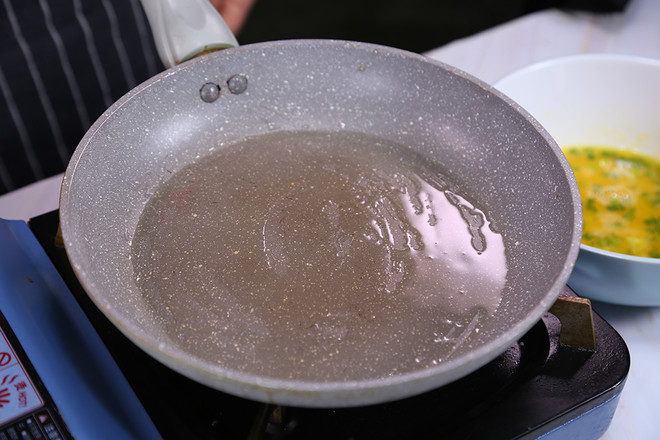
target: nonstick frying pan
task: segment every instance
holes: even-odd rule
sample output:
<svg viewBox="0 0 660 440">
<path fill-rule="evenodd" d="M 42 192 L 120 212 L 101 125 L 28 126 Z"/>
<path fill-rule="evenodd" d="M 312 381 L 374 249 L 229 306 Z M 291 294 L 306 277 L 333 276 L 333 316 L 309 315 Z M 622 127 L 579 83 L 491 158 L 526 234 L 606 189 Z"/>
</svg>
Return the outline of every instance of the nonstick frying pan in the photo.
<svg viewBox="0 0 660 440">
<path fill-rule="evenodd" d="M 542 317 L 552 305 L 569 276 L 578 253 L 581 233 L 581 208 L 577 186 L 565 158 L 551 137 L 528 113 L 492 87 L 452 67 L 412 53 L 375 45 L 342 41 L 310 40 L 272 42 L 233 48 L 197 58 L 166 71 L 135 88 L 106 111 L 83 137 L 64 176 L 60 208 L 61 226 L 68 256 L 82 285 L 101 311 L 129 338 L 149 354 L 180 373 L 216 389 L 247 398 L 279 404 L 318 407 L 345 407 L 391 401 L 433 389 L 470 373 L 502 353 Z M 401 145 L 438 169 L 466 198 L 463 209 L 472 203 L 486 213 L 490 224 L 480 226 L 501 235 L 506 255 L 506 274 L 499 305 L 490 317 L 478 310 L 448 332 L 442 328 L 437 292 L 431 292 L 414 308 L 388 311 L 393 327 L 379 320 L 379 306 L 373 305 L 370 316 L 342 327 L 316 323 L 287 327 L 279 342 L 306 343 L 316 330 L 332 342 L 332 350 L 350 354 L 337 365 L 331 356 L 320 356 L 323 347 L 296 361 L 314 365 L 299 375 L 270 352 L 264 359 L 258 346 L 237 361 L 235 355 L 261 335 L 279 332 L 277 310 L 267 306 L 277 292 L 265 293 L 248 306 L 230 292 L 211 287 L 221 300 L 232 297 L 233 305 L 201 310 L 194 293 L 199 286 L 185 285 L 169 295 L 188 315 L 180 317 L 137 286 L 132 257 L 132 244 L 140 217 L 153 195 L 180 171 L 244 139 L 284 133 L 359 133 Z M 194 332 L 195 325 L 213 322 L 233 328 L 234 340 L 210 344 L 208 331 Z M 489 273 L 487 267 L 462 275 L 468 280 Z M 353 302 L 367 308 L 371 299 L 357 293 Z M 444 344 L 448 348 L 436 357 L 426 348 Z M 352 299 L 347 292 L 337 292 L 337 304 Z M 222 285 L 221 267 L 208 278 Z M 214 190 L 220 195 L 226 188 L 219 184 Z"/>
</svg>

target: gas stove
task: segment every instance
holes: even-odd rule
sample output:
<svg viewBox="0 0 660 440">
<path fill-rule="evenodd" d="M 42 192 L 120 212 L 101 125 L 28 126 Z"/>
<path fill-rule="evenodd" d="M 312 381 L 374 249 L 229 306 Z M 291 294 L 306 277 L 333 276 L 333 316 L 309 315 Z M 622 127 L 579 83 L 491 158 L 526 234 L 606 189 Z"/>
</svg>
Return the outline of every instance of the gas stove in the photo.
<svg viewBox="0 0 660 440">
<path fill-rule="evenodd" d="M 425 394 L 390 403 L 356 408 L 316 409 L 275 406 L 239 398 L 209 388 L 172 371 L 144 353 L 118 331 L 92 303 L 79 284 L 62 248 L 54 244 L 58 224 L 57 211 L 29 221 L 0 221 L 0 329 L 0 439 L 110 438 L 219 439 L 394 439 L 417 438 L 470 439 L 555 439 L 564 438 L 597 439 L 605 432 L 613 416 L 629 370 L 630 359 L 627 347 L 616 331 L 594 312 L 595 350 L 574 347 L 559 342 L 561 325 L 556 316 L 546 313 L 536 325 L 502 355 L 475 372 L 455 382 Z M 567 286 L 562 294 L 575 296 Z"/>
</svg>

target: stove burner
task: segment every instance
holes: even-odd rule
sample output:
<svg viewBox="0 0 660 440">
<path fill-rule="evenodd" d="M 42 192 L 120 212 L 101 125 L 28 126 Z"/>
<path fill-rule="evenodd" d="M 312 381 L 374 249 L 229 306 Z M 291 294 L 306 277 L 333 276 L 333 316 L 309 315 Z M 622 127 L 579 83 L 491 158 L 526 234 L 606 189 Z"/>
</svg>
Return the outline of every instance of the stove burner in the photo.
<svg viewBox="0 0 660 440">
<path fill-rule="evenodd" d="M 536 438 L 618 397 L 624 384 L 629 366 L 628 350 L 621 338 L 599 315 L 593 315 L 597 347 L 592 351 L 559 344 L 560 321 L 548 313 L 526 334 L 499 357 L 475 372 L 455 382 L 425 394 L 386 404 L 354 408 L 318 409 L 273 406 L 238 398 L 209 388 L 176 373 L 151 358 L 120 333 L 94 305 L 79 284 L 68 262 L 64 249 L 53 245 L 58 223 L 57 211 L 31 220 L 30 226 L 139 397 L 163 438 L 230 439 L 391 439 L 437 437 L 445 439 L 491 439 Z M 563 293 L 574 296 L 568 286 Z M 603 433 L 589 432 L 595 438 Z"/>
</svg>

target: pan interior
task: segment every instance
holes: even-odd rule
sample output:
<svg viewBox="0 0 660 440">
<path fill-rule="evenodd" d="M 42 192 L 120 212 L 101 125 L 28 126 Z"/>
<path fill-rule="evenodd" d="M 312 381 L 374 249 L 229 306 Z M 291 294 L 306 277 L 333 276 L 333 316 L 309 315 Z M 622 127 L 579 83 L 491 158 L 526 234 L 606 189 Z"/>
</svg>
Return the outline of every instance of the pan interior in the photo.
<svg viewBox="0 0 660 440">
<path fill-rule="evenodd" d="M 443 362 L 493 315 L 500 303 L 506 279 L 506 262 L 503 237 L 492 229 L 486 214 L 463 196 L 459 187 L 447 180 L 433 164 L 411 149 L 367 134 L 352 132 L 282 132 L 258 136 L 224 147 L 174 175 L 147 203 L 133 239 L 132 258 L 136 282 L 171 341 L 207 362 L 258 376 L 303 381 L 357 381 L 422 370 Z"/>
</svg>

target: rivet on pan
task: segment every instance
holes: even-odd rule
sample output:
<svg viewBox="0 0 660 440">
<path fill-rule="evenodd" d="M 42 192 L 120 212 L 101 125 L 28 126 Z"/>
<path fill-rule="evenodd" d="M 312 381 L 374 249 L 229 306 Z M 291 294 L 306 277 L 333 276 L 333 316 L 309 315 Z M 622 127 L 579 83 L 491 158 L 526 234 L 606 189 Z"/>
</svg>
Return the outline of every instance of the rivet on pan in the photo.
<svg viewBox="0 0 660 440">
<path fill-rule="evenodd" d="M 246 91 L 248 85 L 248 81 L 246 76 L 241 74 L 237 74 L 230 77 L 227 81 L 228 88 L 231 93 L 236 94 L 240 94 Z"/>
<path fill-rule="evenodd" d="M 203 84 L 200 90 L 200 96 L 202 100 L 208 103 L 214 102 L 220 95 L 220 88 L 217 84 L 210 82 Z"/>
</svg>

